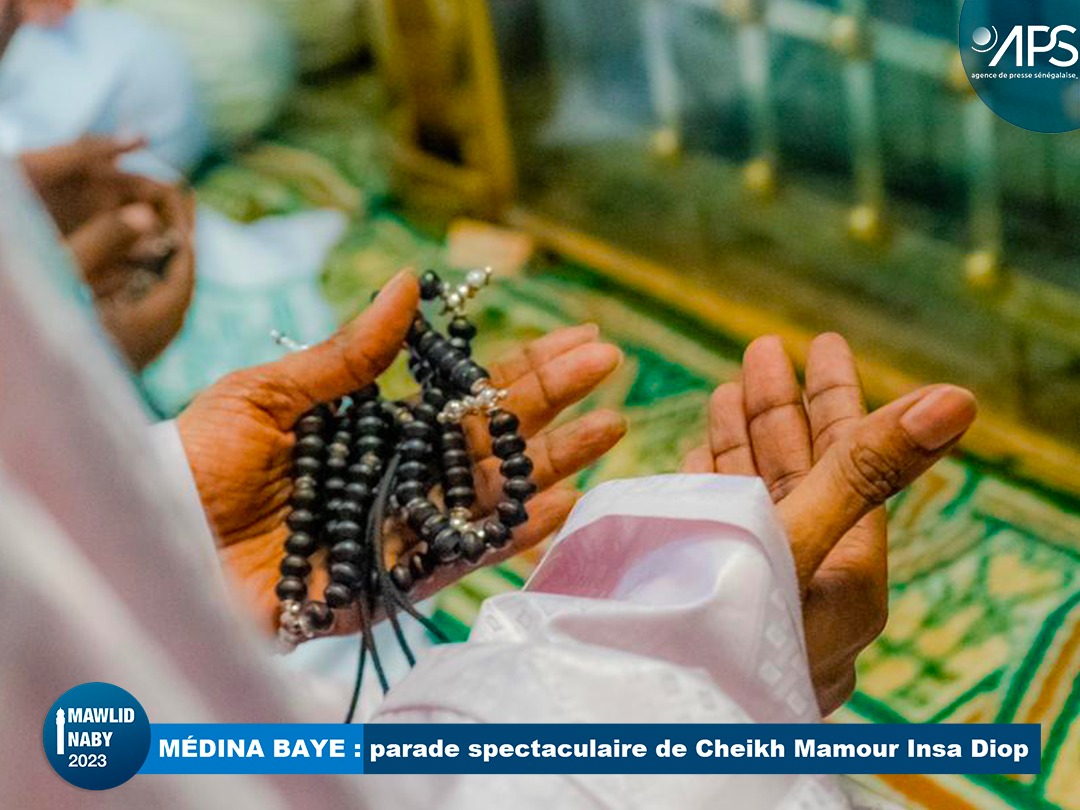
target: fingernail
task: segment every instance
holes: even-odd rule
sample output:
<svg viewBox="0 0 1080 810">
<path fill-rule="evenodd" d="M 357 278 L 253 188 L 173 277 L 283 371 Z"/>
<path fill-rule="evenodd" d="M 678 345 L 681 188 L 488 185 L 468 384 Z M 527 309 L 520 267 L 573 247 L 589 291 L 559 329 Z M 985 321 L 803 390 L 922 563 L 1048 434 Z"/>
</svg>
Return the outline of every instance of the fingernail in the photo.
<svg viewBox="0 0 1080 810">
<path fill-rule="evenodd" d="M 147 233 L 153 230 L 158 224 L 157 216 L 152 206 L 145 203 L 135 203 L 123 207 L 119 213 L 120 221 L 133 230 L 139 233 Z"/>
<path fill-rule="evenodd" d="M 944 385 L 931 390 L 904 413 L 900 420 L 900 425 L 913 441 L 925 450 L 933 452 L 959 437 L 973 422 L 977 412 L 977 404 L 974 396 L 967 390 L 949 385 Z"/>
</svg>

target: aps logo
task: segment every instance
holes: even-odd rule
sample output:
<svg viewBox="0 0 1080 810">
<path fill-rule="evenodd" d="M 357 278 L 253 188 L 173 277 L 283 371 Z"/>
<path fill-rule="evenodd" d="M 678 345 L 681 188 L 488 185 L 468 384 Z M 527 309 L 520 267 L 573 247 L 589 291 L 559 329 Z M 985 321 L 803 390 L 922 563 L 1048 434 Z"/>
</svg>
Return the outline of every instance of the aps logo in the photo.
<svg viewBox="0 0 1080 810">
<path fill-rule="evenodd" d="M 983 103 L 1004 120 L 1016 126 L 1038 133 L 1061 133 L 1080 129 L 1080 0 L 965 0 L 961 11 L 958 38 L 960 56 L 968 81 Z"/>
<path fill-rule="evenodd" d="M 1080 52 L 1070 40 L 1078 31 L 1073 25 L 1059 25 L 1052 27 L 1045 25 L 1015 25 L 1001 43 L 996 26 L 988 27 L 978 27 L 972 33 L 972 50 L 981 54 L 993 52 L 994 56 L 989 63 L 989 67 L 996 67 L 1005 55 L 1011 52 L 1015 55 L 1015 67 L 1034 67 L 1039 54 L 1055 54 L 1048 56 L 1048 63 L 1060 68 L 1073 67 L 1080 59 Z"/>
</svg>

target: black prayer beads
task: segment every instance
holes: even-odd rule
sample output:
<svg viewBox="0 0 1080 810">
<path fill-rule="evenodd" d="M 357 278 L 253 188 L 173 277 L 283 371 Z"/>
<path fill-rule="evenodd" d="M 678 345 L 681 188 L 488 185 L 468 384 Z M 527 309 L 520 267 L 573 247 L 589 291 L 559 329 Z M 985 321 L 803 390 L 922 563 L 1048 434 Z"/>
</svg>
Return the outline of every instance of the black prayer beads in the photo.
<svg viewBox="0 0 1080 810">
<path fill-rule="evenodd" d="M 528 520 L 526 502 L 537 491 L 518 418 L 500 406 L 505 394 L 494 387 L 487 371 L 472 359 L 472 342 L 478 330 L 464 315 L 465 302 L 489 282 L 490 270 L 473 270 L 461 285 L 446 284 L 431 270 L 420 277 L 421 299 L 430 303 L 440 299 L 450 319 L 444 336 L 418 311 L 406 337 L 410 371 L 420 388 L 419 397 L 395 402 L 382 398 L 375 383 L 337 402 L 318 405 L 296 422 L 288 532 L 276 591 L 281 603 L 279 639 L 288 647 L 332 630 L 336 612 L 356 610 L 362 634 L 360 677 L 368 655 L 385 690 L 387 684 L 371 632 L 372 619 L 384 614 L 411 664 L 413 656 L 399 627 L 398 612 L 406 612 L 440 635 L 411 604 L 418 585 L 444 565 L 479 562 L 488 551 L 508 545 L 516 528 Z M 491 514 L 475 520 L 476 494 L 472 457 L 461 420 L 472 415 L 486 416 L 492 454 L 502 461 L 503 492 Z M 317 558 L 326 566 L 327 580 L 321 595 L 310 593 L 310 580 Z M 384 543 L 384 531 L 390 526 L 401 549 L 391 565 Z"/>
</svg>

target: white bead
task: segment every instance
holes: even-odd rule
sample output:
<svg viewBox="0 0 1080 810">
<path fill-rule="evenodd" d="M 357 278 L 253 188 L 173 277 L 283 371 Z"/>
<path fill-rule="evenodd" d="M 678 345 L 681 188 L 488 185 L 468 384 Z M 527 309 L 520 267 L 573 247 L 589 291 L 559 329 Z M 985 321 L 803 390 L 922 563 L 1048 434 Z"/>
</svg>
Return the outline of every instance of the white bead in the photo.
<svg viewBox="0 0 1080 810">
<path fill-rule="evenodd" d="M 476 291 L 487 284 L 489 279 L 489 274 L 483 269 L 475 269 L 469 271 L 466 276 L 466 283 Z"/>
<path fill-rule="evenodd" d="M 496 405 L 499 400 L 499 390 L 489 387 L 481 391 L 477 397 L 477 400 L 480 407 L 486 410 L 490 409 Z"/>
<path fill-rule="evenodd" d="M 448 401 L 438 417 L 439 421 L 443 423 L 449 423 L 458 422 L 467 412 L 467 407 L 465 403 L 457 400 Z"/>
<path fill-rule="evenodd" d="M 450 292 L 445 297 L 445 304 L 448 310 L 455 310 L 460 308 L 463 303 L 463 297 L 456 292 Z"/>
</svg>

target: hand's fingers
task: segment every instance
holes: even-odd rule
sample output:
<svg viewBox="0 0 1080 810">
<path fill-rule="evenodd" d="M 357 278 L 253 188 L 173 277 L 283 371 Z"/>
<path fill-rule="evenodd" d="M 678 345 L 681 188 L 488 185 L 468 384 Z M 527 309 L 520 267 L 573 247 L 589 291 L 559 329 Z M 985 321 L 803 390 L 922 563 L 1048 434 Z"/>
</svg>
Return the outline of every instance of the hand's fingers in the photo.
<svg viewBox="0 0 1080 810">
<path fill-rule="evenodd" d="M 525 453 L 534 463 L 533 480 L 541 492 L 595 462 L 616 444 L 626 434 L 626 423 L 622 416 L 610 410 L 598 410 L 568 423 L 536 435 L 529 441 Z M 501 459 L 491 457 L 476 466 L 477 506 L 483 512 L 493 509 L 502 496 L 503 477 L 500 472 Z M 525 505 L 531 515 L 533 500 Z"/>
<path fill-rule="evenodd" d="M 838 440 L 851 431 L 866 411 L 854 356 L 846 341 L 834 332 L 817 336 L 809 347 L 806 370 L 806 391 L 815 463 Z M 859 577 L 866 596 L 880 607 L 887 600 L 887 531 L 884 507 L 878 507 L 861 519 L 827 556 L 815 582 L 826 572 L 849 579 L 853 576 Z M 864 620 L 874 615 L 868 610 L 859 610 Z"/>
<path fill-rule="evenodd" d="M 402 271 L 384 286 L 372 304 L 361 314 L 327 340 L 308 349 L 291 354 L 278 361 L 236 373 L 229 383 L 244 391 L 246 396 L 274 419 L 281 430 L 289 431 L 300 416 L 316 404 L 327 403 L 369 385 L 396 357 L 417 311 L 419 290 L 415 277 L 408 271 Z"/>
<path fill-rule="evenodd" d="M 710 474 L 715 472 L 711 450 L 707 445 L 699 445 L 688 452 L 685 456 L 680 466 L 679 471 L 685 474 Z"/>
<path fill-rule="evenodd" d="M 911 483 L 944 455 L 973 422 L 977 411 L 976 400 L 970 392 L 953 386 L 943 385 L 919 390 L 862 418 L 849 434 L 836 442 L 806 476 L 801 485 L 779 504 L 779 511 L 790 538 L 800 585 L 805 589 L 825 557 L 862 516 Z"/>
<path fill-rule="evenodd" d="M 622 361 L 622 353 L 612 344 L 586 342 L 543 362 L 519 378 L 507 388 L 508 396 L 503 405 L 506 410 L 516 415 L 520 421 L 520 432 L 525 438 L 534 435 L 559 415 L 564 409 L 585 397 L 617 369 Z M 485 458 L 490 452 L 490 437 L 487 431 L 487 419 L 476 417 L 463 422 L 471 451 L 476 458 Z"/>
<path fill-rule="evenodd" d="M 121 138 L 94 136 L 88 136 L 75 141 L 47 149 L 24 154 L 21 159 L 31 172 L 39 180 L 49 183 L 71 179 L 95 170 L 102 164 L 110 164 L 123 154 L 144 147 L 146 142 L 144 138 Z"/>
<path fill-rule="evenodd" d="M 753 476 L 758 474 L 752 451 L 744 402 L 744 393 L 742 383 L 730 382 L 718 386 L 711 395 L 708 408 L 709 426 L 709 445 L 715 471 L 720 474 Z"/>
<path fill-rule="evenodd" d="M 194 289 L 194 254 L 188 247 L 180 250 L 173 258 L 160 282 L 153 285 L 142 298 L 134 302 L 111 301 L 107 304 L 99 303 L 100 315 L 106 328 L 118 342 L 134 368 L 139 371 L 160 355 L 182 328 Z"/>
<path fill-rule="evenodd" d="M 91 168 L 100 163 L 111 163 L 124 154 L 144 148 L 148 141 L 143 137 L 86 136 L 74 142 L 58 148 L 58 155 L 63 162 L 73 170 Z"/>
<path fill-rule="evenodd" d="M 844 338 L 834 332 L 817 336 L 809 347 L 806 366 L 806 399 L 812 439 L 814 460 L 818 460 L 839 437 L 852 428 L 866 412 L 853 353 Z"/>
<path fill-rule="evenodd" d="M 779 338 L 770 336 L 756 339 L 745 351 L 742 382 L 747 423 L 756 469 L 766 484 L 775 503 L 788 495 L 811 468 L 812 461 L 810 435 L 801 391 L 791 362 Z"/>
<path fill-rule="evenodd" d="M 508 357 L 504 357 L 489 366 L 492 380 L 497 386 L 505 388 L 555 358 L 581 345 L 598 340 L 600 332 L 596 325 L 591 323 L 562 328 L 546 334 L 520 348 Z"/>
<path fill-rule="evenodd" d="M 142 192 L 152 196 L 162 218 L 167 227 L 183 241 L 189 244 L 193 238 L 195 223 L 195 197 L 186 189 L 179 186 L 159 186 Z"/>
<path fill-rule="evenodd" d="M 85 278 L 91 286 L 108 271 L 116 267 L 125 257 L 139 239 L 152 233 L 160 225 L 154 209 L 145 204 L 138 203 L 98 215 L 74 232 L 69 239 L 69 245 Z"/>
<path fill-rule="evenodd" d="M 167 218 L 167 208 L 171 204 L 168 198 L 183 193 L 182 187 L 165 184 L 149 178 L 120 171 L 108 165 L 96 175 L 95 181 L 108 187 L 108 197 L 120 204 L 139 202 L 146 202 L 160 209 L 161 213 Z"/>
</svg>

